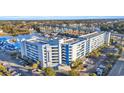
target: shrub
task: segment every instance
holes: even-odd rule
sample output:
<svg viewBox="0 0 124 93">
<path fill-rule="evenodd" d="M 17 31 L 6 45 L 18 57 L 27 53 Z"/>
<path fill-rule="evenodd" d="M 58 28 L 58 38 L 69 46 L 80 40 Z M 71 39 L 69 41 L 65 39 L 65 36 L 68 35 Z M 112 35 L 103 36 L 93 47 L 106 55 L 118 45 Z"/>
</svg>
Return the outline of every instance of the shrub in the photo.
<svg viewBox="0 0 124 93">
<path fill-rule="evenodd" d="M 89 76 L 97 76 L 96 73 L 90 73 Z"/>
</svg>

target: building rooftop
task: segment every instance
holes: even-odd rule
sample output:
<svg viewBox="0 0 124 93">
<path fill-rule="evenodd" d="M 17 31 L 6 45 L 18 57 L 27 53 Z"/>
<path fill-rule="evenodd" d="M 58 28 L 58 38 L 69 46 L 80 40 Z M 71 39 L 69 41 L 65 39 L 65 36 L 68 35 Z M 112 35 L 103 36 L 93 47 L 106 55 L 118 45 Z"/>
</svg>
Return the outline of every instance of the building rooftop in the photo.
<svg viewBox="0 0 124 93">
<path fill-rule="evenodd" d="M 62 39 L 62 43 L 65 44 L 75 44 L 81 41 L 86 40 L 86 38 L 91 38 L 101 34 L 105 32 L 98 32 L 100 33 L 96 32 L 94 32 L 92 33 L 80 36 L 78 37 L 80 38 L 70 38 L 66 37 L 62 38 L 57 37 L 59 38 L 54 38 L 40 37 L 36 37 L 26 40 L 29 42 L 37 44 L 35 43 L 40 44 L 42 45 L 45 44 L 54 45 L 52 46 L 57 45 L 58 45 L 60 39 L 61 41 Z"/>
<path fill-rule="evenodd" d="M 91 38 L 99 35 L 105 33 L 103 32 L 95 32 L 88 34 L 79 36 L 80 39 L 80 37 L 85 38 Z"/>
<path fill-rule="evenodd" d="M 33 38 L 34 39 L 30 39 L 26 41 L 34 44 L 39 44 L 44 45 L 42 44 L 46 44 L 48 43 L 42 40 L 43 39 Z"/>
<path fill-rule="evenodd" d="M 57 45 L 58 43 L 58 39 L 53 39 L 41 38 L 35 38 L 27 40 L 28 42 L 38 44 L 44 45 L 44 44 Z"/>
<path fill-rule="evenodd" d="M 4 41 L 3 42 L 7 40 L 6 38 L 0 38 L 0 41 Z"/>
<path fill-rule="evenodd" d="M 12 36 L 0 36 L 0 40 L 4 39 L 9 40 L 7 39 L 12 39 L 14 37 Z"/>
<path fill-rule="evenodd" d="M 47 43 L 51 45 L 57 45 L 58 43 L 58 39 L 51 39 L 53 40 L 48 40 Z"/>
<path fill-rule="evenodd" d="M 75 38 L 71 38 L 69 39 L 64 39 L 64 43 L 67 44 L 72 44 L 76 42 L 77 41 L 79 40 Z"/>
</svg>

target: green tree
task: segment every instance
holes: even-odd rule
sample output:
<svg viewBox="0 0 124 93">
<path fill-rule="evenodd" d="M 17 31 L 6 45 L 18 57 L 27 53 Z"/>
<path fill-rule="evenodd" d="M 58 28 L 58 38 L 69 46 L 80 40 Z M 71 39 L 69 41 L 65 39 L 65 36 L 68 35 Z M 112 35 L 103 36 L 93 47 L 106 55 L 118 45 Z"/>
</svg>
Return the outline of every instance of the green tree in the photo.
<svg viewBox="0 0 124 93">
<path fill-rule="evenodd" d="M 91 57 L 97 58 L 98 57 L 101 55 L 100 49 L 97 49 L 93 51 L 88 55 Z"/>
<path fill-rule="evenodd" d="M 55 76 L 56 74 L 56 73 L 53 68 L 48 67 L 44 69 L 46 77 L 47 76 Z"/>
<path fill-rule="evenodd" d="M 35 62 L 39 65 L 40 63 L 40 61 Z"/>
<path fill-rule="evenodd" d="M 109 29 L 108 25 L 101 25 L 100 29 L 102 30 L 100 31 L 109 31 Z"/>
<path fill-rule="evenodd" d="M 7 68 L 1 64 L 0 65 L 0 76 L 10 76 L 11 75 L 9 71 L 7 71 Z"/>
<path fill-rule="evenodd" d="M 119 52 L 120 55 L 122 52 L 122 46 L 121 45 L 117 45 L 114 47 L 118 48 Z"/>
<path fill-rule="evenodd" d="M 113 59 L 115 57 L 113 53 L 109 53 L 106 55 L 109 59 Z"/>
<path fill-rule="evenodd" d="M 33 69 L 37 69 L 38 68 L 38 64 L 36 63 L 35 62 L 32 66 Z"/>
<path fill-rule="evenodd" d="M 72 69 L 69 73 L 69 75 L 74 76 L 79 76 L 80 75 L 79 71 L 75 70 Z"/>
<path fill-rule="evenodd" d="M 111 69 L 112 67 L 111 63 L 110 65 L 109 63 L 107 66 L 108 69 Z"/>
<path fill-rule="evenodd" d="M 90 73 L 89 76 L 97 76 L 96 73 Z"/>
<path fill-rule="evenodd" d="M 78 68 L 82 63 L 82 60 L 81 59 L 77 59 L 71 63 L 71 68 L 74 69 Z"/>
</svg>

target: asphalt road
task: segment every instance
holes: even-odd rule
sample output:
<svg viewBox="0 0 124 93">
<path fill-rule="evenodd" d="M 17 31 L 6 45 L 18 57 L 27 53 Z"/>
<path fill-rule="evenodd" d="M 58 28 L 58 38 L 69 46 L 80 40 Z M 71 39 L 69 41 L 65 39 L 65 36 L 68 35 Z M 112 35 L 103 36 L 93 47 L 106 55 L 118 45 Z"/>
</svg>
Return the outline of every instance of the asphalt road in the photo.
<svg viewBox="0 0 124 93">
<path fill-rule="evenodd" d="M 114 66 L 110 72 L 108 76 L 124 76 L 124 61 L 119 60 Z"/>
</svg>

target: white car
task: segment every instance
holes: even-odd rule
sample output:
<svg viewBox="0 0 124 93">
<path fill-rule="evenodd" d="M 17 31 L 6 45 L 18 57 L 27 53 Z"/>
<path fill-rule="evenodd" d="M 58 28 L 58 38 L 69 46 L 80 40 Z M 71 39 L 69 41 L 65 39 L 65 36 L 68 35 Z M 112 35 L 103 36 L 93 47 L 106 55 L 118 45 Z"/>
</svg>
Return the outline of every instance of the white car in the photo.
<svg viewBox="0 0 124 93">
<path fill-rule="evenodd" d="M 103 73 L 103 69 L 99 68 L 97 68 L 96 73 L 97 71 L 97 75 L 101 76 Z"/>
<path fill-rule="evenodd" d="M 21 76 L 21 73 L 17 73 L 13 76 Z"/>
<path fill-rule="evenodd" d="M 97 72 L 97 75 L 102 76 L 103 72 L 102 68 L 101 70 Z"/>
<path fill-rule="evenodd" d="M 105 66 L 103 65 L 99 65 L 99 68 L 104 69 L 105 69 Z"/>
</svg>

